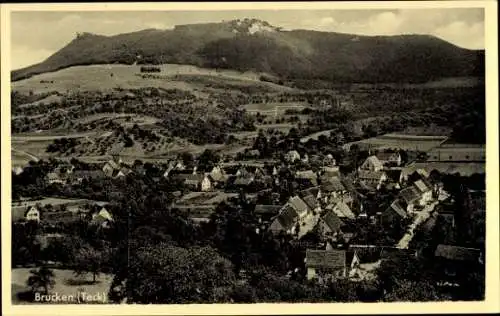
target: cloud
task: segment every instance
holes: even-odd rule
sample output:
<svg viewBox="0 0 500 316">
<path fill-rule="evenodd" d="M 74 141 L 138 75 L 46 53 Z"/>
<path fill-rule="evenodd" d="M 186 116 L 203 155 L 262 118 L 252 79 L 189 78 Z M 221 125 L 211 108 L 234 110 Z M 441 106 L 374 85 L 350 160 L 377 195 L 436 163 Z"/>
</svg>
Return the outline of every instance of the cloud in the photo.
<svg viewBox="0 0 500 316">
<path fill-rule="evenodd" d="M 485 45 L 485 31 L 484 22 L 480 22 L 470 25 L 464 22 L 460 21 L 456 21 L 449 24 L 445 26 L 435 29 L 432 33 L 436 36 L 451 42 L 457 45 L 462 47 L 466 47 L 472 49 L 484 49 Z"/>
</svg>

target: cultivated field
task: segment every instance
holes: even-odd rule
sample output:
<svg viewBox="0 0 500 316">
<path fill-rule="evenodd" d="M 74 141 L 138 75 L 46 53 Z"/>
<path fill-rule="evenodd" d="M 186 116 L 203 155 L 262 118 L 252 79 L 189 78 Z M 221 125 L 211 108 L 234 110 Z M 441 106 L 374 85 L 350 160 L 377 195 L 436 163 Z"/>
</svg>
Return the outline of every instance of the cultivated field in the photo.
<svg viewBox="0 0 500 316">
<path fill-rule="evenodd" d="M 350 150 L 351 146 L 355 144 L 359 145 L 361 148 L 384 149 L 398 149 L 413 151 L 428 151 L 442 144 L 447 140 L 447 136 L 428 136 L 414 135 L 392 134 L 386 134 L 377 137 L 366 139 L 360 141 L 348 143 L 343 146 L 345 150 Z"/>
<path fill-rule="evenodd" d="M 183 81 L 181 77 L 173 78 L 179 75 L 215 77 L 213 79 L 227 79 L 256 84 L 277 89 L 279 86 L 281 90 L 288 88 L 268 83 L 260 82 L 258 79 L 259 75 L 251 72 L 240 73 L 236 71 L 226 70 L 220 70 L 216 71 L 212 69 L 199 68 L 194 66 L 169 64 L 159 65 L 162 71 L 154 74 L 146 74 L 140 72 L 140 65 L 114 65 L 100 65 L 76 66 L 49 73 L 40 74 L 27 79 L 12 82 L 12 90 L 21 92 L 26 94 L 32 91 L 38 93 L 57 91 L 63 93 L 70 90 L 87 91 L 104 91 L 116 88 L 131 89 L 154 87 L 168 89 L 176 88 L 181 90 L 190 91 L 196 94 L 202 94 L 202 93 L 194 91 L 197 85 Z M 80 78 L 76 82 L 74 78 Z"/>
<path fill-rule="evenodd" d="M 104 295 L 108 293 L 114 276 L 107 274 L 101 274 L 96 278 L 97 282 L 91 285 L 92 277 L 91 273 L 80 277 L 75 276 L 72 270 L 53 269 L 55 283 L 54 288 L 49 291 L 52 293 L 57 293 L 60 295 L 72 295 L 76 296 L 79 291 L 88 293 Z M 30 275 L 30 271 L 33 268 L 13 268 L 11 275 L 12 279 L 11 283 L 12 295 L 12 304 L 38 304 L 35 302 L 31 302 L 20 299 L 18 294 L 28 291 L 30 288 L 26 286 L 26 282 Z"/>
</svg>

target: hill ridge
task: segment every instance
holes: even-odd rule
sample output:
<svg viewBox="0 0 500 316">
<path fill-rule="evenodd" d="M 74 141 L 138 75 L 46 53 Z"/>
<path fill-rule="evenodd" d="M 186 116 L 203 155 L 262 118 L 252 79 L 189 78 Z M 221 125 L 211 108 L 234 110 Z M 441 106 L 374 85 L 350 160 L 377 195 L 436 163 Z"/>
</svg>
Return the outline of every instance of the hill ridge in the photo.
<svg viewBox="0 0 500 316">
<path fill-rule="evenodd" d="M 484 50 L 470 50 L 459 47 L 433 35 L 407 34 L 391 36 L 373 36 L 310 30 L 283 30 L 259 19 L 229 20 L 219 23 L 208 23 L 177 25 L 172 29 L 148 29 L 109 36 L 85 32 L 79 34 L 64 47 L 42 62 L 28 67 L 12 71 L 11 78 L 14 82 L 37 74 L 59 70 L 70 66 L 117 63 L 124 64 L 164 64 L 171 63 L 192 65 L 202 67 L 231 69 L 241 71 L 251 71 L 264 72 L 286 79 L 319 79 L 337 82 L 355 83 L 360 82 L 423 82 L 445 77 L 484 76 Z"/>
</svg>

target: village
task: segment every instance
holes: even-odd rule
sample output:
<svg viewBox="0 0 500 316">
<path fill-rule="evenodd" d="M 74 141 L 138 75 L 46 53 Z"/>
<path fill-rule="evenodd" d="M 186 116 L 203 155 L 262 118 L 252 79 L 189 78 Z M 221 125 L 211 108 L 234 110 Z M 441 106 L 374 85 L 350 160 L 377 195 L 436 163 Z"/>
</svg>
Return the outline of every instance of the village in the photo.
<svg viewBox="0 0 500 316">
<path fill-rule="evenodd" d="M 411 155 L 399 148 L 362 150 L 344 147 L 345 155 L 339 161 L 330 153 L 310 154 L 293 150 L 274 155 L 272 159 L 259 159 L 259 149 L 247 149 L 242 161 L 231 157 L 222 157 L 207 151 L 197 158 L 180 156 L 157 164 L 136 161 L 132 164 L 123 163 L 119 153 L 113 154 L 106 163 L 86 165 L 85 169 L 78 169 L 76 160 L 71 162 L 53 161 L 50 170 L 39 181 L 44 181 L 46 186 L 54 188 L 53 192 L 64 192 L 104 180 L 123 184 L 138 178 L 145 178 L 152 183 L 176 183 L 169 193 L 172 198 L 167 208 L 177 210 L 197 225 L 210 222 L 220 204 L 249 207 L 256 222 L 255 229 L 256 234 L 268 232 L 276 236 L 286 235 L 293 240 L 307 243 L 303 260 L 306 278 L 320 284 L 337 279 L 348 279 L 354 282 L 375 279 L 377 269 L 387 256 L 397 254 L 412 257 L 421 256 L 422 248 L 411 246 L 415 235 L 423 227 L 430 232 L 439 221 L 455 229 L 456 216 L 444 206 L 453 203 L 453 197 L 446 190 L 436 170 L 430 171 L 424 167 L 438 160 L 436 154 L 445 156 L 447 162 L 484 161 L 484 147 L 471 157 L 470 151 L 462 151 L 443 143 L 427 151 L 426 159 L 416 158 L 410 161 Z M 12 220 L 15 226 L 33 222 L 51 227 L 37 238 L 45 241 L 64 237 L 63 231 L 58 231 L 61 222 L 83 220 L 102 231 L 114 226 L 115 218 L 108 205 L 114 201 L 96 202 L 86 196 L 58 199 L 65 194 L 55 193 L 55 197 L 45 197 L 46 203 L 19 200 L 12 203 Z M 483 250 L 444 243 L 439 244 L 432 255 L 435 259 L 446 263 L 445 276 L 453 278 L 456 272 L 448 270 L 462 263 L 482 264 Z M 13 170 L 13 177 L 19 177 L 33 166 Z"/>
</svg>

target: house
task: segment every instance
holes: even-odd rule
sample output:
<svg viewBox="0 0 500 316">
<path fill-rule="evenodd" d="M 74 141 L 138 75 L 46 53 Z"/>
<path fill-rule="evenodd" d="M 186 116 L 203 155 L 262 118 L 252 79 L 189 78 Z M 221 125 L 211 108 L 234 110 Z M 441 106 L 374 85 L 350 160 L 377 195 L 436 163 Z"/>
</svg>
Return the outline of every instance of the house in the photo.
<svg viewBox="0 0 500 316">
<path fill-rule="evenodd" d="M 322 177 L 320 186 L 322 194 L 323 199 L 325 203 L 329 203 L 331 199 L 335 199 L 350 196 L 350 194 L 347 190 L 340 178 L 336 177 L 326 178 Z"/>
<path fill-rule="evenodd" d="M 17 167 L 13 167 L 12 170 L 12 172 L 16 175 L 21 175 L 19 174 L 23 173 L 24 169 L 22 167 L 18 166 Z"/>
<path fill-rule="evenodd" d="M 291 234 L 296 233 L 296 226 L 299 225 L 300 221 L 307 217 L 312 211 L 304 201 L 298 196 L 292 196 L 288 201 L 282 208 L 280 212 L 273 220 L 269 228 L 273 233 L 278 233 L 281 231 Z"/>
<path fill-rule="evenodd" d="M 272 233 L 277 234 L 281 232 L 286 232 L 284 233 L 292 234 L 295 232 L 295 228 L 299 218 L 299 214 L 290 205 L 286 204 L 280 211 L 280 212 L 273 220 L 269 228 Z"/>
<path fill-rule="evenodd" d="M 359 168 L 359 170 L 364 170 L 368 171 L 377 172 L 381 171 L 383 169 L 383 165 L 381 161 L 377 158 L 377 156 L 372 155 L 367 158 Z"/>
<path fill-rule="evenodd" d="M 244 174 L 246 175 L 236 177 L 234 183 L 233 181 L 234 186 L 241 187 L 243 187 L 244 188 L 249 186 L 254 182 L 255 178 L 252 174 Z"/>
<path fill-rule="evenodd" d="M 437 271 L 442 272 L 442 279 L 446 281 L 456 281 L 456 277 L 464 276 L 468 275 L 471 271 L 475 270 L 484 265 L 483 253 L 479 249 L 469 248 L 451 245 L 440 244 L 437 247 L 434 254 L 437 267 Z"/>
<path fill-rule="evenodd" d="M 343 250 L 318 250 L 306 249 L 306 255 L 305 264 L 307 271 L 307 280 L 317 279 L 321 283 L 331 280 L 348 277 L 352 266 L 355 265 L 358 260 L 354 260 L 354 253 Z"/>
<path fill-rule="evenodd" d="M 24 216 L 27 221 L 33 221 L 40 222 L 40 212 L 38 208 L 34 206 L 30 206 L 25 213 Z"/>
<path fill-rule="evenodd" d="M 317 177 L 316 173 L 311 170 L 308 170 L 304 171 L 297 171 L 295 174 L 295 178 L 298 182 L 303 183 L 308 183 L 314 186 L 317 186 Z"/>
<path fill-rule="evenodd" d="M 312 211 L 314 213 L 320 213 L 321 211 L 321 205 L 318 199 L 313 195 L 305 195 L 307 196 L 303 196 L 302 199 L 306 204 Z"/>
<path fill-rule="evenodd" d="M 380 171 L 359 170 L 357 173 L 360 183 L 366 187 L 366 189 L 371 190 L 375 189 L 378 190 L 380 189 L 383 183 L 387 180 L 387 176 L 385 172 L 381 171 Z"/>
<path fill-rule="evenodd" d="M 321 169 L 322 174 L 327 177 L 339 177 L 340 175 L 340 167 L 338 166 L 322 166 Z"/>
<path fill-rule="evenodd" d="M 285 160 L 290 163 L 292 163 L 296 161 L 301 159 L 301 157 L 299 153 L 295 150 L 291 150 L 293 151 L 289 151 L 285 156 Z"/>
<path fill-rule="evenodd" d="M 214 182 L 217 182 L 222 183 L 226 181 L 227 177 L 226 173 L 225 172 L 219 165 L 213 167 L 209 174 L 211 178 Z"/>
<path fill-rule="evenodd" d="M 341 229 L 344 223 L 342 221 L 333 211 L 328 211 L 322 216 L 321 216 L 318 222 L 318 228 L 322 235 L 327 236 L 334 236 L 341 232 Z"/>
<path fill-rule="evenodd" d="M 412 213 L 414 210 L 415 205 L 418 205 L 420 200 L 421 196 L 420 192 L 413 186 L 410 186 L 400 191 L 399 196 L 398 196 L 401 203 L 404 206 L 407 213 Z"/>
<path fill-rule="evenodd" d="M 331 209 L 339 218 L 344 219 L 355 220 L 356 216 L 352 211 L 347 204 L 341 201 L 339 201 L 332 207 L 330 207 L 334 204 L 330 204 L 327 208 L 327 209 Z"/>
<path fill-rule="evenodd" d="M 85 180 L 89 181 L 101 179 L 105 176 L 102 170 L 76 170 L 67 178 L 73 183 L 79 183 Z"/>
<path fill-rule="evenodd" d="M 65 178 L 57 173 L 53 172 L 51 172 L 47 174 L 47 181 L 51 184 L 56 184 L 54 183 L 62 184 L 66 183 Z"/>
<path fill-rule="evenodd" d="M 433 197 L 433 188 L 427 181 L 421 180 L 419 180 L 414 183 L 414 186 L 418 191 L 420 195 L 420 204 L 423 205 L 427 204 L 428 202 L 432 201 Z"/>
<path fill-rule="evenodd" d="M 113 218 L 109 212 L 103 207 L 98 213 L 93 213 L 92 218 L 90 223 L 91 225 L 95 225 L 103 227 L 108 227 L 110 223 L 114 221 Z"/>
<path fill-rule="evenodd" d="M 184 176 L 184 185 L 190 189 L 191 190 L 196 191 L 200 190 L 203 191 L 207 191 L 211 190 L 212 187 L 211 182 L 208 176 L 207 175 L 199 174 L 187 174 L 185 175 Z"/>
<path fill-rule="evenodd" d="M 115 171 L 114 178 L 123 178 L 127 176 L 132 173 L 132 170 L 126 167 L 122 167 L 121 169 L 116 172 L 116 169 Z"/>
<path fill-rule="evenodd" d="M 322 194 L 321 190 L 319 186 L 314 186 L 316 187 L 311 187 L 303 190 L 299 192 L 300 197 L 313 196 L 317 199 L 321 199 Z"/>
<path fill-rule="evenodd" d="M 385 170 L 385 171 L 387 178 L 388 183 L 394 185 L 394 186 L 396 189 L 400 189 L 401 187 L 401 185 L 404 181 L 403 173 L 401 169 L 396 169 L 393 168 Z"/>
<path fill-rule="evenodd" d="M 256 216 L 259 220 L 259 222 L 267 222 L 277 215 L 282 208 L 282 206 L 278 205 L 267 205 L 257 204 L 255 207 L 254 212 Z"/>
<path fill-rule="evenodd" d="M 109 160 L 103 167 L 102 169 L 104 173 L 107 177 L 112 177 L 115 175 L 115 171 L 120 169 L 120 165 L 113 160 Z"/>
<path fill-rule="evenodd" d="M 392 225 L 400 222 L 404 219 L 408 217 L 408 214 L 406 208 L 401 205 L 401 201 L 400 200 L 396 200 L 381 214 L 381 218 L 382 224 L 388 225 Z"/>
<path fill-rule="evenodd" d="M 287 204 L 293 208 L 296 212 L 298 214 L 299 218 L 302 218 L 312 212 L 312 211 L 306 203 L 298 196 L 293 196 L 288 200 Z"/>
<path fill-rule="evenodd" d="M 380 162 L 384 165 L 391 165 L 400 166 L 402 162 L 402 158 L 399 152 L 377 152 L 376 156 Z"/>
</svg>

